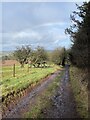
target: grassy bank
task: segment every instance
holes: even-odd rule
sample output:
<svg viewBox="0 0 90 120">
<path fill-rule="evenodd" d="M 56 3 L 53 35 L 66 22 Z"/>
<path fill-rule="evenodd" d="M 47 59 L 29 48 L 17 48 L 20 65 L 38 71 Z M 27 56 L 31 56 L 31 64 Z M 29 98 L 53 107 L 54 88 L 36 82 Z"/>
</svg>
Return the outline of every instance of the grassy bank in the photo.
<svg viewBox="0 0 90 120">
<path fill-rule="evenodd" d="M 24 117 L 27 118 L 45 118 L 44 114 L 45 115 L 44 113 L 46 108 L 48 109 L 48 107 L 49 109 L 52 104 L 52 100 L 50 99 L 52 95 L 53 96 L 54 95 L 56 90 L 58 87 L 59 85 L 60 87 L 60 80 L 62 77 L 64 73 L 64 71 L 61 71 L 61 72 L 54 80 L 47 88 L 48 89 L 45 89 L 42 93 L 42 95 L 41 93 L 39 97 L 38 95 L 37 101 L 33 107 L 32 107 L 31 111 L 26 113 Z"/>
<path fill-rule="evenodd" d="M 46 68 L 30 68 L 30 70 L 31 71 L 27 72 L 27 66 L 20 71 L 21 72 L 17 72 L 17 73 L 16 76 L 16 77 L 11 76 L 11 77 L 6 75 L 7 72 L 4 71 L 6 71 L 11 72 L 7 69 L 10 69 L 10 67 L 7 67 L 3 68 L 3 72 L 2 81 L 0 82 L 0 86 L 2 89 L 2 96 L 5 96 L 11 92 L 15 91 L 16 93 L 17 91 L 17 90 L 26 88 L 31 85 L 34 84 L 35 84 L 41 80 L 43 78 L 49 75 L 54 72 L 58 69 L 59 69 L 61 68 L 55 65 L 50 66 L 52 67 Z M 17 71 L 18 71 L 18 69 L 21 69 L 18 67 L 17 66 Z"/>
<path fill-rule="evenodd" d="M 2 104 L 3 102 L 2 106 L 3 110 L 2 108 L 3 114 L 5 110 L 8 109 L 8 105 L 10 105 L 11 101 L 15 106 L 15 103 L 16 105 L 19 99 L 20 98 L 26 94 L 26 90 L 27 88 L 31 89 L 38 84 L 46 77 L 53 73 L 59 69 L 61 69 L 60 67 L 53 64 L 49 67 L 43 68 L 30 68 L 30 70 L 31 71 L 27 72 L 27 67 L 29 66 L 25 66 L 25 67 L 21 69 L 18 65 L 17 68 L 17 73 L 15 77 L 11 76 L 11 77 L 6 75 L 5 73 L 4 75 L 4 73 L 9 72 L 12 72 L 9 70 L 9 71 L 7 70 L 11 68 L 9 67 L 11 66 L 8 66 L 2 69 L 4 70 L 2 71 L 4 76 L 4 78 L 2 75 L 2 81 L 0 81 L 0 86 L 2 89 Z M 18 68 L 21 71 L 19 72 L 18 73 Z"/>
<path fill-rule="evenodd" d="M 72 87 L 74 94 L 75 99 L 77 104 L 77 110 L 81 117 L 82 118 L 87 118 L 88 116 L 88 96 L 87 85 L 87 81 L 86 72 L 82 70 L 75 67 L 71 67 L 70 70 L 70 78 Z"/>
</svg>

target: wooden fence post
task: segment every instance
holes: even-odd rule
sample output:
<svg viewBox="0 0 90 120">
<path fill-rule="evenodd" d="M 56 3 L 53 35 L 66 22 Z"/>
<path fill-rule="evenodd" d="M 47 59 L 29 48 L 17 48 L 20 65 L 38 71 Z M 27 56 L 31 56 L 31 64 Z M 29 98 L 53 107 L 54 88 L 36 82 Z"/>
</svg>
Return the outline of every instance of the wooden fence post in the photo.
<svg viewBox="0 0 90 120">
<path fill-rule="evenodd" d="M 29 63 L 28 65 L 28 73 L 29 71 Z"/>
<path fill-rule="evenodd" d="M 13 66 L 13 77 L 15 77 L 15 63 Z"/>
</svg>

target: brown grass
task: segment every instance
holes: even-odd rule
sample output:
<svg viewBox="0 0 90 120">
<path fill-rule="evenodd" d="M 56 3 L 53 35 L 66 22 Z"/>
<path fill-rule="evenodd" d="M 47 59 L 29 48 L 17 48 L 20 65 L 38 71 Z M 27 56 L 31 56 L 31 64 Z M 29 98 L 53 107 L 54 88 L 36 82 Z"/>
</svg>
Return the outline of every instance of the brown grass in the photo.
<svg viewBox="0 0 90 120">
<path fill-rule="evenodd" d="M 86 74 L 88 74 L 86 72 L 75 67 L 71 67 L 70 70 L 70 76 L 71 80 L 70 78 L 72 87 L 74 94 L 74 95 L 77 105 L 77 110 L 79 113 L 82 119 L 83 118 L 88 118 L 88 95 L 87 86 L 88 82 L 87 84 L 87 78 Z"/>
<path fill-rule="evenodd" d="M 12 66 L 14 64 L 19 64 L 19 62 L 15 60 L 7 60 L 3 61 L 0 61 L 0 66 Z"/>
</svg>

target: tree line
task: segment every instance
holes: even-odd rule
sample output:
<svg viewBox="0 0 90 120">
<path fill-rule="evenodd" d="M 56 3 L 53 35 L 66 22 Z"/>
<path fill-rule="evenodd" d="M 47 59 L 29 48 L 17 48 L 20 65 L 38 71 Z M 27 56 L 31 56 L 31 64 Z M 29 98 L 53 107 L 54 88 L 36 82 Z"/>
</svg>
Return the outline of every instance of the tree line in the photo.
<svg viewBox="0 0 90 120">
<path fill-rule="evenodd" d="M 77 8 L 77 11 L 74 11 L 70 16 L 72 23 L 73 21 L 73 25 L 72 25 L 68 28 L 65 30 L 66 35 L 67 34 L 69 34 L 72 42 L 72 46 L 70 50 L 68 51 L 70 60 L 72 64 L 78 67 L 83 69 L 88 67 L 89 63 L 88 58 L 89 53 L 88 50 L 89 46 L 90 34 L 90 2 L 85 2 L 80 6 L 76 4 Z"/>
<path fill-rule="evenodd" d="M 29 64 L 34 67 L 47 67 L 47 63 L 53 63 L 55 64 L 64 66 L 65 64 L 66 54 L 66 50 L 63 46 L 62 48 L 60 47 L 57 48 L 51 51 L 45 50 L 45 48 L 41 46 L 38 46 L 34 49 L 32 49 L 30 45 L 25 45 L 23 46 L 15 48 L 17 49 L 13 52 L 14 53 L 7 56 L 3 56 L 3 60 L 15 59 L 16 60 L 20 63 L 21 67 L 24 67 L 25 64 Z"/>
</svg>

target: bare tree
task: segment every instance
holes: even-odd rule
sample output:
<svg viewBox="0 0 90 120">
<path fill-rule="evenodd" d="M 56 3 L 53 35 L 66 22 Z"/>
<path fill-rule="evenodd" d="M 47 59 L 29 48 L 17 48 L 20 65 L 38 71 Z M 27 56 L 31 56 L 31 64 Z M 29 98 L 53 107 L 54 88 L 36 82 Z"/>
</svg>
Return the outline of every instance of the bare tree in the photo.
<svg viewBox="0 0 90 120">
<path fill-rule="evenodd" d="M 21 48 L 19 47 L 13 52 L 15 53 L 13 53 L 16 59 L 21 65 L 21 67 L 24 67 L 24 65 L 27 61 L 28 63 L 28 58 L 29 58 L 31 54 L 31 50 L 32 51 L 30 46 L 22 46 Z"/>
</svg>

